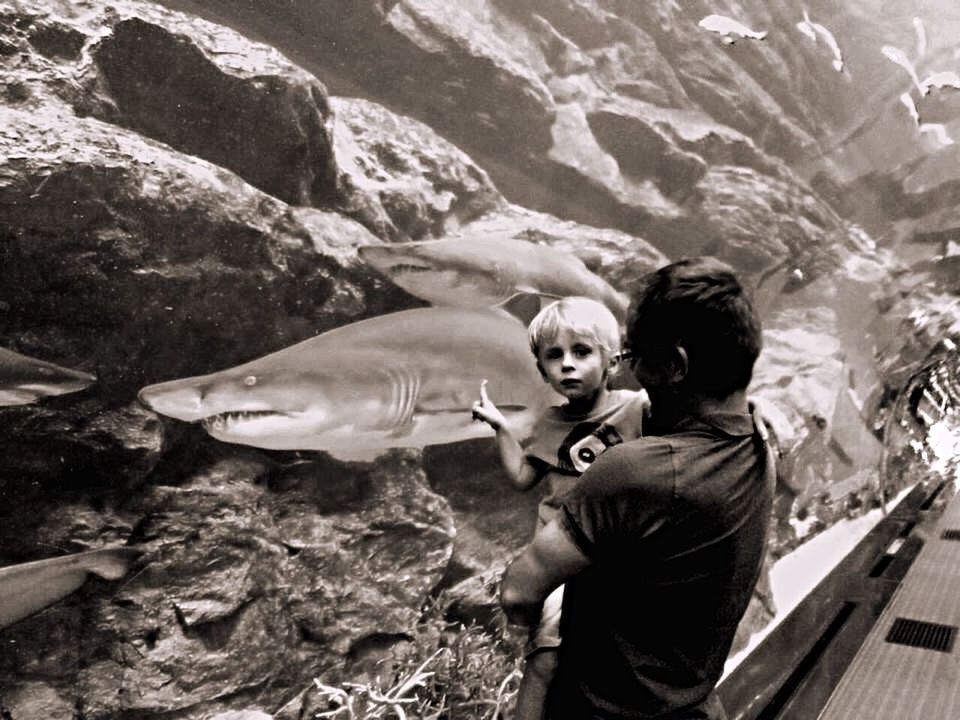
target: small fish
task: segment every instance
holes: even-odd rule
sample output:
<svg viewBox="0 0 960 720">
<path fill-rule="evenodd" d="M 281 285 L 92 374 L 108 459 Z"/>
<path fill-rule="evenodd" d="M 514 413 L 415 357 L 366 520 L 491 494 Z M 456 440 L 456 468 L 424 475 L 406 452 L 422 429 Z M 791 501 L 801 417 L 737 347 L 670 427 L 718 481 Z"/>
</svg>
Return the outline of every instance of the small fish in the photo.
<svg viewBox="0 0 960 720">
<path fill-rule="evenodd" d="M 881 49 L 882 54 L 890 60 L 904 69 L 909 75 L 915 86 L 923 93 L 923 87 L 920 81 L 913 64 L 907 57 L 905 53 L 898 48 L 888 45 L 884 45 Z"/>
<path fill-rule="evenodd" d="M 812 41 L 817 44 L 818 40 L 817 35 L 813 27 L 807 11 L 805 8 L 803 12 L 804 19 L 796 24 L 797 29 L 799 30 Z"/>
<path fill-rule="evenodd" d="M 948 146 L 956 143 L 948 134 L 944 125 L 939 123 L 925 123 L 920 125 L 918 129 L 921 134 L 927 134 L 932 135 L 940 146 Z"/>
<path fill-rule="evenodd" d="M 341 459 L 368 460 L 391 447 L 421 447 L 492 435 L 489 425 L 472 421 L 473 399 L 481 381 L 488 378 L 491 396 L 521 435 L 528 431 L 539 412 L 560 399 L 540 377 L 528 345 L 525 327 L 513 318 L 489 309 L 433 307 L 400 311 L 355 322 L 236 367 L 205 375 L 165 382 L 142 388 L 138 399 L 153 411 L 187 422 L 200 421 L 207 432 L 218 440 L 274 450 L 323 450 Z"/>
<path fill-rule="evenodd" d="M 127 573 L 130 565 L 142 552 L 137 548 L 127 546 L 95 550 L 4 567 L 0 568 L 0 628 L 10 625 L 56 602 L 79 588 L 91 573 L 107 580 L 117 580 Z"/>
<path fill-rule="evenodd" d="M 927 49 L 927 41 L 924 23 L 920 17 L 914 16 L 912 20 L 916 36 L 916 59 L 919 60 L 925 56 Z"/>
<path fill-rule="evenodd" d="M 712 14 L 705 17 L 698 22 L 698 26 L 706 30 L 720 34 L 724 36 L 724 42 L 733 43 L 733 35 L 738 35 L 745 38 L 759 40 L 764 40 L 767 35 L 767 31 L 754 31 L 741 23 L 728 17 L 716 14 Z"/>
<path fill-rule="evenodd" d="M 955 71 L 942 71 L 930 75 L 920 82 L 921 92 L 926 96 L 932 88 L 942 89 L 946 87 L 951 87 L 956 89 L 960 89 L 960 77 Z"/>
<path fill-rule="evenodd" d="M 919 127 L 920 123 L 920 117 L 915 102 L 910 93 L 904 93 L 900 95 L 900 101 L 907 109 L 915 124 Z"/>
<path fill-rule="evenodd" d="M 842 53 L 836 40 L 831 31 L 821 24 L 811 22 L 810 26 L 824 41 L 833 53 L 834 57 L 832 65 L 837 72 L 842 72 L 844 68 L 844 62 Z"/>
<path fill-rule="evenodd" d="M 30 404 L 45 398 L 78 391 L 85 389 L 96 381 L 96 377 L 87 373 L 70 369 L 5 349 L 0 347 L 0 406 L 13 406 Z"/>
</svg>

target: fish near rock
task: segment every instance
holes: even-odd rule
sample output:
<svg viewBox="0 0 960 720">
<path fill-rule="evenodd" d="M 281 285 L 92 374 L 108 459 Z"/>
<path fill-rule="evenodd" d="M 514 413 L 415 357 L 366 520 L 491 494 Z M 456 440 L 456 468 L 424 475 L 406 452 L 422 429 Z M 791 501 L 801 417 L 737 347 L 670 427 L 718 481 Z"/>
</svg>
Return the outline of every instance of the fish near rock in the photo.
<svg viewBox="0 0 960 720">
<path fill-rule="evenodd" d="M 406 291 L 433 304 L 463 307 L 489 307 L 501 304 L 521 292 L 551 297 L 578 295 L 592 298 L 606 305 L 621 322 L 625 318 L 627 303 L 626 297 L 593 272 L 577 257 L 552 247 L 515 239 L 497 238 L 477 238 L 469 240 L 437 240 L 361 246 L 358 250 L 360 257 Z"/>
<path fill-rule="evenodd" d="M 10 625 L 56 602 L 81 587 L 91 573 L 108 580 L 118 580 L 127 573 L 132 562 L 142 553 L 136 547 L 118 547 L 90 551 L 9 566 L 0 568 L 0 628 Z"/>
<path fill-rule="evenodd" d="M 5 349 L 0 347 L 0 406 L 14 406 L 30 404 L 45 398 L 80 391 L 96 382 L 95 376 L 85 372 L 74 370 Z"/>
<path fill-rule="evenodd" d="M 706 30 L 724 35 L 724 41 L 731 45 L 734 41 L 733 36 L 737 35 L 745 38 L 759 40 L 764 40 L 767 35 L 767 31 L 754 31 L 741 23 L 728 17 L 716 14 L 712 14 L 703 18 L 698 22 L 698 26 Z"/>
<path fill-rule="evenodd" d="M 481 381 L 488 380 L 491 395 L 522 434 L 544 408 L 561 400 L 539 376 L 529 349 L 525 328 L 513 318 L 492 310 L 432 307 L 401 311 L 358 321 L 241 365 L 215 373 L 151 385 L 140 390 L 139 401 L 155 412 L 187 422 L 201 422 L 206 431 L 217 440 L 276 450 L 324 450 L 340 459 L 367 460 L 392 447 L 420 447 L 492 435 L 488 425 L 473 421 L 471 410 Z"/>
</svg>

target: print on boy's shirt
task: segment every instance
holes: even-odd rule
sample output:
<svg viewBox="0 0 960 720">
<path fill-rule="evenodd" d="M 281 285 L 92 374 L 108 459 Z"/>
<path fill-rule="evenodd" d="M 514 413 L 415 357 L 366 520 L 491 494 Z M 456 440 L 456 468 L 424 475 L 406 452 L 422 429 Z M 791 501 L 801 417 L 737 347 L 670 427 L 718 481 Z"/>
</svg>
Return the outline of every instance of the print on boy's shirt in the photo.
<svg viewBox="0 0 960 720">
<path fill-rule="evenodd" d="M 578 425 L 573 429 L 561 445 L 559 451 L 559 459 L 562 465 L 569 465 L 575 471 L 582 474 L 605 449 L 623 442 L 623 438 L 614 426 L 608 422 L 599 423 L 593 422 L 586 422 Z"/>
<path fill-rule="evenodd" d="M 587 416 L 568 417 L 560 406 L 549 408 L 533 437 L 529 438 L 525 446 L 525 452 L 561 473 L 579 476 L 607 447 L 642 436 L 642 423 L 650 402 L 644 391 L 615 390 L 611 392 L 605 405 Z"/>
</svg>

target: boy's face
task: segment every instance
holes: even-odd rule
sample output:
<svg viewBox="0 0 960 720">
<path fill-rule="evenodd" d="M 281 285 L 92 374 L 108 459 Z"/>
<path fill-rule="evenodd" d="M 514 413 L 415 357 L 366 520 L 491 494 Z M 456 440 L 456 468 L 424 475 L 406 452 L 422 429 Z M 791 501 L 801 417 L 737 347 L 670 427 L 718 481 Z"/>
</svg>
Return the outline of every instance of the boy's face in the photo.
<svg viewBox="0 0 960 720">
<path fill-rule="evenodd" d="M 539 350 L 538 363 L 542 373 L 553 389 L 569 400 L 578 399 L 592 394 L 605 385 L 609 363 L 602 348 L 592 339 L 578 334 L 568 329 L 562 328 L 554 338 L 544 344 Z"/>
</svg>

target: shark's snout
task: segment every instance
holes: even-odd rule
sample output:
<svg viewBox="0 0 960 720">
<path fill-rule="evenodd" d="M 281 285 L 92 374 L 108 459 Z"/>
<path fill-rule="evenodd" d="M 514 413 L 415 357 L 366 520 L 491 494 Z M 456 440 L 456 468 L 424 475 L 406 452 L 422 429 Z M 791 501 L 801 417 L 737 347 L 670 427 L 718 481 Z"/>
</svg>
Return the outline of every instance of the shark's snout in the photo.
<svg viewBox="0 0 960 720">
<path fill-rule="evenodd" d="M 95 375 L 82 371 L 58 367 L 46 373 L 52 383 L 77 389 L 83 389 L 96 382 L 97 378 Z"/>
<path fill-rule="evenodd" d="M 97 381 L 96 376 L 86 372 L 72 369 L 0 348 L 0 406 L 29 404 L 50 397 L 82 391 Z"/>
<path fill-rule="evenodd" d="M 181 384 L 177 381 L 152 385 L 142 388 L 138 394 L 138 399 L 141 404 L 155 412 L 184 421 L 191 422 L 203 419 L 207 414 L 203 408 L 203 395 L 199 387 Z"/>
<path fill-rule="evenodd" d="M 41 366 L 33 379 L 23 383 L 22 389 L 34 392 L 38 398 L 53 396 L 76 392 L 83 390 L 95 383 L 97 379 L 95 375 L 81 371 L 64 368 L 57 366 Z"/>
</svg>

